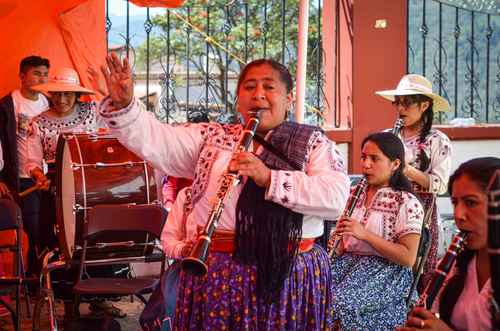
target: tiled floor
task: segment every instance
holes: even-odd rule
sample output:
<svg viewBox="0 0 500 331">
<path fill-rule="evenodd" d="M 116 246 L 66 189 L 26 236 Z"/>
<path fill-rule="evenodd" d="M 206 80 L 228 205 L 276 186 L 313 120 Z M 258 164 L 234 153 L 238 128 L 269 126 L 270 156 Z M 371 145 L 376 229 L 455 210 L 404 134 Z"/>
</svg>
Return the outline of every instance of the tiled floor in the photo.
<svg viewBox="0 0 500 331">
<path fill-rule="evenodd" d="M 125 318 L 115 319 L 120 325 L 122 331 L 132 331 L 141 330 L 138 322 L 139 316 L 144 306 L 137 298 L 132 303 L 129 297 L 113 304 L 123 310 L 127 315 Z M 58 330 L 64 330 L 64 326 L 62 322 L 64 318 L 64 309 L 62 303 L 56 303 L 56 314 L 58 321 Z M 42 311 L 40 322 L 40 331 L 50 330 L 47 309 L 45 305 Z M 32 324 L 33 320 L 27 318 L 25 303 L 23 301 L 23 317 L 21 330 L 24 331 L 32 330 Z M 11 319 L 8 317 L 0 317 L 0 330 L 2 331 L 13 330 Z M 82 304 L 80 310 L 82 317 L 95 317 L 95 315 L 90 314 L 87 304 Z M 77 330 L 79 331 L 96 331 L 95 326 L 83 327 Z"/>
</svg>

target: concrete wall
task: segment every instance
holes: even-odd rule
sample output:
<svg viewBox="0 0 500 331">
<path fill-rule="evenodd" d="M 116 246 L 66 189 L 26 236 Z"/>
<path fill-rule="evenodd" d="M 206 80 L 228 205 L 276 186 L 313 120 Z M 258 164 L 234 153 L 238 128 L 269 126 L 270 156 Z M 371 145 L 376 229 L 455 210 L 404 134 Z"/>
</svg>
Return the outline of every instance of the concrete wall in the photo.
<svg viewBox="0 0 500 331">
<path fill-rule="evenodd" d="M 386 0 L 360 0 L 354 2 L 353 11 L 354 32 L 353 49 L 353 136 L 351 149 L 352 157 L 352 168 L 354 172 L 359 172 L 360 146 L 363 139 L 370 133 L 392 127 L 396 117 L 390 102 L 376 95 L 374 91 L 394 88 L 406 72 L 407 46 L 406 38 L 407 30 L 407 1 L 390 1 L 390 6 Z"/>
<path fill-rule="evenodd" d="M 452 159 L 452 172 L 462 163 L 473 158 L 491 156 L 500 158 L 500 139 L 496 140 L 472 140 L 466 141 L 462 140 L 456 141 L 452 141 L 453 156 Z M 449 197 L 440 197 L 438 200 L 438 205 L 439 213 L 446 216 L 451 215 L 453 211 Z"/>
</svg>

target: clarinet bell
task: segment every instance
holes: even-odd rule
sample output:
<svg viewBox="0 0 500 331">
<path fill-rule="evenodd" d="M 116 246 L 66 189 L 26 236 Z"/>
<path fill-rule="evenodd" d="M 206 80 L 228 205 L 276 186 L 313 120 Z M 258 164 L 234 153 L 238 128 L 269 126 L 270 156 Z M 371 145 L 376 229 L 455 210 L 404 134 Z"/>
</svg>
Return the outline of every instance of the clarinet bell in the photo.
<svg viewBox="0 0 500 331">
<path fill-rule="evenodd" d="M 199 238 L 196 242 L 191 251 L 190 255 L 182 260 L 181 264 L 182 270 L 192 275 L 199 276 L 203 276 L 207 274 L 208 270 L 206 263 L 208 256 L 210 240 L 207 236 L 204 236 Z"/>
</svg>

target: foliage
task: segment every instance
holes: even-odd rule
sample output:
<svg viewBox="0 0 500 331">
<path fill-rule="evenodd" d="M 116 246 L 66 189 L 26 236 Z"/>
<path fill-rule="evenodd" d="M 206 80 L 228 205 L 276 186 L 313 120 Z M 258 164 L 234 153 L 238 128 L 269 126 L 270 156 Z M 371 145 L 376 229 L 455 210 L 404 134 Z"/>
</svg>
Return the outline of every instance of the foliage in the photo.
<svg viewBox="0 0 500 331">
<path fill-rule="evenodd" d="M 169 49 L 169 61 L 171 69 L 179 64 L 184 70 L 189 69 L 190 80 L 194 78 L 206 85 L 206 77 L 209 77 L 210 102 L 228 105 L 229 112 L 234 112 L 234 86 L 229 86 L 226 81 L 227 76 L 234 80 L 246 62 L 263 57 L 276 59 L 288 66 L 293 75 L 295 74 L 297 47 L 298 11 L 298 0 L 267 0 L 267 9 L 264 0 L 236 0 L 232 1 L 222 0 L 188 0 L 183 7 L 152 18 L 153 25 L 158 33 L 152 33 L 150 39 L 150 62 L 160 59 L 164 65 L 167 61 L 167 42 Z M 308 65 L 309 81 L 314 82 L 317 78 L 317 56 L 313 53 L 319 49 L 318 9 L 312 6 L 310 13 L 310 23 Z M 137 66 L 142 69 L 146 60 L 146 47 L 145 43 L 138 48 Z M 283 2 L 285 7 L 285 15 L 282 21 Z M 207 43 L 206 35 L 211 38 L 211 42 Z M 178 16 L 185 18 L 190 23 L 188 24 Z M 207 65 L 207 55 L 209 60 Z"/>
</svg>

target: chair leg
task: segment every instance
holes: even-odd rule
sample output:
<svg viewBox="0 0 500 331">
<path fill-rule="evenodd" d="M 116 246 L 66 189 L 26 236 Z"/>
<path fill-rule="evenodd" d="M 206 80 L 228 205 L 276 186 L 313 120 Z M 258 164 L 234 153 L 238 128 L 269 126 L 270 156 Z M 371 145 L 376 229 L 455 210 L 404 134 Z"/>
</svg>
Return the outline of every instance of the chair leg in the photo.
<svg viewBox="0 0 500 331">
<path fill-rule="evenodd" d="M 76 294 L 75 297 L 73 309 L 73 316 L 76 318 L 78 318 L 80 315 L 79 309 L 81 298 L 79 294 Z"/>
<path fill-rule="evenodd" d="M 9 312 L 11 315 L 12 320 L 13 322 L 14 328 L 16 331 L 18 330 L 17 325 L 18 316 L 16 311 L 8 304 L 3 300 L 1 296 L 0 297 L 0 305 L 4 306 Z"/>
<path fill-rule="evenodd" d="M 15 299 L 16 303 L 16 313 L 15 330 L 20 330 L 21 328 L 21 321 L 20 314 L 21 316 L 20 307 L 21 288 L 21 284 L 17 284 L 19 285 L 16 285 L 16 295 Z"/>
<path fill-rule="evenodd" d="M 25 295 L 25 300 L 27 312 L 27 318 L 32 318 L 31 309 L 29 297 L 28 284 L 26 283 L 25 282 L 23 286 Z M 24 260 L 22 254 L 21 257 L 21 274 L 23 278 L 26 276 L 24 264 Z"/>
<path fill-rule="evenodd" d="M 29 295 L 26 283 L 24 286 L 25 296 L 25 301 L 27 312 L 27 317 L 28 319 L 32 318 L 32 315 L 30 301 Z"/>
<path fill-rule="evenodd" d="M 36 300 L 33 310 L 32 325 L 32 331 L 40 331 L 40 322 L 41 312 L 45 298 L 44 293 L 45 292 L 41 291 L 39 296 Z"/>
</svg>

